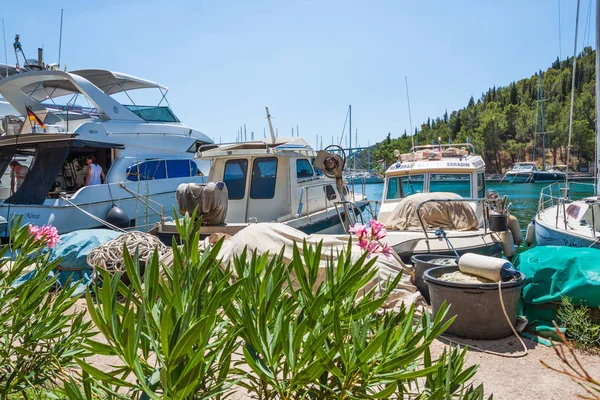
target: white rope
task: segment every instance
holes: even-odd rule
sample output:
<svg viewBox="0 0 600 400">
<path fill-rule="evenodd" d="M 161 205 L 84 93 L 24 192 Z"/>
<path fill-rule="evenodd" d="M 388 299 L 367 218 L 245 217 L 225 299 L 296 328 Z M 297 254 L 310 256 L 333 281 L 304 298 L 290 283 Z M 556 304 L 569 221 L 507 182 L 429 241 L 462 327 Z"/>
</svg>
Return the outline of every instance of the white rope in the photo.
<svg viewBox="0 0 600 400">
<path fill-rule="evenodd" d="M 157 250 L 159 257 L 163 256 L 168 252 L 169 248 L 162 243 L 157 237 L 147 233 L 138 231 L 131 231 L 101 245 L 90 252 L 86 259 L 87 264 L 95 268 L 101 268 L 110 272 L 125 272 L 123 256 L 125 246 L 131 255 L 134 255 L 137 251 L 139 255 L 139 260 L 145 264 Z"/>
<path fill-rule="evenodd" d="M 68 199 L 64 197 L 62 197 L 63 200 L 96 221 L 106 226 L 111 229 L 125 233 L 127 231 L 114 225 L 92 214 L 80 207 L 75 204 Z"/>
</svg>

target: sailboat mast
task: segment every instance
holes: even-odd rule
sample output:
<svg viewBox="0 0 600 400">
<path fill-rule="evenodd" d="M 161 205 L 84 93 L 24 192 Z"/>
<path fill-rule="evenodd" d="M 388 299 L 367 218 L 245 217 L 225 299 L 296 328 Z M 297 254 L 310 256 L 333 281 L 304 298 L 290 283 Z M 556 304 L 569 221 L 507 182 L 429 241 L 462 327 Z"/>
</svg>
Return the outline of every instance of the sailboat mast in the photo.
<svg viewBox="0 0 600 400">
<path fill-rule="evenodd" d="M 537 145 L 538 123 L 538 119 L 540 102 L 540 91 L 541 83 L 538 83 L 538 96 L 536 104 L 536 114 L 534 131 L 533 150 L 533 155 L 532 162 L 536 163 L 536 153 Z M 541 82 L 541 76 L 538 81 Z M 541 74 L 541 69 L 540 71 L 540 76 Z"/>
<path fill-rule="evenodd" d="M 539 80 L 539 91 L 541 114 L 541 125 L 542 147 L 542 170 L 546 171 L 546 158 L 545 139 L 544 116 L 544 107 L 543 92 L 542 77 L 542 73 L 540 69 Z"/>
<path fill-rule="evenodd" d="M 577 3 L 576 22 L 575 31 L 574 50 L 572 74 L 571 102 L 570 104 L 569 127 L 568 139 L 567 154 L 567 169 L 565 177 L 565 181 L 567 189 L 568 189 L 568 178 L 569 165 L 571 145 L 572 132 L 573 122 L 573 115 L 575 96 L 575 87 L 576 71 L 577 49 L 578 28 L 579 22 L 579 16 L 580 0 L 578 0 Z M 567 190 L 566 194 L 568 198 L 568 190 Z"/>
<path fill-rule="evenodd" d="M 349 105 L 349 145 L 349 155 L 351 154 L 352 148 L 352 120 L 351 105 Z"/>
<path fill-rule="evenodd" d="M 600 155 L 600 56 L 598 55 L 600 43 L 600 1 L 596 0 L 596 52 L 595 65 L 596 71 L 595 78 L 596 112 L 596 178 L 596 195 L 600 197 L 600 162 L 598 158 Z"/>
</svg>

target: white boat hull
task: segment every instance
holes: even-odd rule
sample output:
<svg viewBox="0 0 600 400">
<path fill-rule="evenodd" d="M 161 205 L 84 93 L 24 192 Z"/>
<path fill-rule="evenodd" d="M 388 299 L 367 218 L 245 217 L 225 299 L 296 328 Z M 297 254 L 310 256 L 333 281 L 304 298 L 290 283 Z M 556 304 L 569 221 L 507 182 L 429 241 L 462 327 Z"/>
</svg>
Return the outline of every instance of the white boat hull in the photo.
<svg viewBox="0 0 600 400">
<path fill-rule="evenodd" d="M 499 256 L 502 254 L 503 246 L 499 235 L 494 232 L 486 232 L 482 229 L 476 231 L 460 232 L 446 232 L 448 239 L 452 245 L 448 244 L 448 241 L 441 237 L 436 237 L 433 232 L 428 232 L 428 237 L 426 238 L 424 232 L 412 231 L 388 231 L 388 242 L 397 254 L 404 260 L 408 261 L 412 255 L 424 254 L 454 255 L 453 247 L 461 255 L 465 253 L 474 253 L 492 256 Z"/>
<path fill-rule="evenodd" d="M 586 237 L 576 232 L 570 232 L 560 228 L 541 220 L 538 216 L 535 221 L 535 229 L 536 245 L 541 246 L 556 246 L 579 247 L 591 247 L 600 249 L 600 245 L 592 236 Z"/>
<path fill-rule="evenodd" d="M 129 190 L 139 194 L 139 198 L 119 187 L 118 183 L 90 186 L 82 188 L 68 201 L 62 199 L 48 200 L 42 205 L 21 205 L 0 203 L 0 216 L 9 221 L 13 218 L 22 217 L 21 225 L 29 224 L 41 226 L 50 224 L 57 228 L 59 235 L 77 230 L 106 227 L 103 223 L 86 214 L 86 212 L 104 220 L 113 204 L 123 210 L 131 221 L 131 226 L 139 230 L 150 230 L 154 224 L 160 221 L 160 206 L 146 201 L 149 199 L 162 205 L 166 217 L 172 216 L 174 210 L 177 206 L 175 194 L 178 185 L 182 183 L 202 183 L 206 182 L 206 177 L 187 177 L 171 179 L 124 183 Z M 0 233 L 0 237 L 8 237 L 9 233 L 7 229 Z M 149 208 L 154 208 L 158 213 Z"/>
</svg>

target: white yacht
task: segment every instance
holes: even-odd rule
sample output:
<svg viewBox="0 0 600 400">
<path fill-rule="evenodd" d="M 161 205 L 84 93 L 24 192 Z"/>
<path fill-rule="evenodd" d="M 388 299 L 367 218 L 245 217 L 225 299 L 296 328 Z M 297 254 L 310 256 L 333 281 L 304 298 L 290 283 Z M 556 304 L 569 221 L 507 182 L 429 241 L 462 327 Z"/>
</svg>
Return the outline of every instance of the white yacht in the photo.
<svg viewBox="0 0 600 400">
<path fill-rule="evenodd" d="M 449 255 L 454 254 L 454 249 L 459 253 L 472 252 L 489 255 L 498 255 L 504 250 L 509 255 L 514 250 L 512 242 L 503 237 L 503 233 L 490 230 L 489 217 L 498 200 L 486 199 L 485 175 L 485 164 L 481 156 L 477 155 L 471 143 L 442 145 L 416 146 L 407 154 L 400 154 L 396 151 L 397 160 L 385 173 L 384 192 L 378 219 L 386 226 L 388 233 L 388 241 L 398 255 L 407 261 L 411 255 L 431 253 Z"/>
<path fill-rule="evenodd" d="M 175 191 L 179 184 L 185 182 L 205 182 L 206 178 L 200 173 L 203 167 L 193 158 L 199 146 L 213 142 L 208 136 L 181 123 L 166 102 L 167 88 L 154 82 L 125 74 L 103 70 L 80 70 L 71 72 L 53 71 L 38 71 L 21 73 L 0 80 L 0 94 L 21 116 L 32 112 L 44 122 L 45 130 L 26 119 L 20 133 L 0 136 L 0 175 L 5 172 L 10 161 L 18 157 L 34 157 L 22 186 L 12 195 L 0 201 L 0 220 L 4 229 L 12 217 L 21 215 L 23 224 L 53 224 L 60 233 L 104 226 L 111 211 L 120 226 L 145 229 L 164 218 L 164 213 L 170 214 L 176 204 Z M 131 100 L 129 92 L 139 89 L 154 89 L 160 92 L 161 101 L 154 106 L 121 103 L 112 96 L 123 93 Z M 85 158 L 93 154 L 106 173 L 106 184 L 84 186 Z M 85 107 L 74 105 L 74 98 L 84 99 L 89 106 Z M 8 236 L 7 228 L 2 230 L 0 237 Z M 66 105 L 59 102 L 67 97 Z"/>
</svg>

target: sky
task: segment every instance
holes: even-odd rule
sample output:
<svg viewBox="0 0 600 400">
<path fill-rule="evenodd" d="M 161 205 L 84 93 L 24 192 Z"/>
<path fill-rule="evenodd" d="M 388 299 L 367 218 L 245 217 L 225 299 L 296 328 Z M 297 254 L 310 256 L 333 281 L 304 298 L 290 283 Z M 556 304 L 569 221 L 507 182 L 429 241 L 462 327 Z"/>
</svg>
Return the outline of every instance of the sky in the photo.
<svg viewBox="0 0 600 400">
<path fill-rule="evenodd" d="M 27 58 L 36 57 L 38 47 L 43 47 L 46 63 L 57 62 L 61 8 L 64 12 L 61 64 L 69 69 L 106 69 L 130 74 L 157 82 L 169 88 L 168 98 L 174 112 L 184 124 L 199 130 L 219 142 L 235 141 L 240 128 L 246 123 L 247 137 L 261 138 L 268 127 L 264 107 L 268 106 L 280 136 L 290 136 L 293 128 L 312 145 L 322 136 L 324 145 L 339 141 L 350 104 L 352 108 L 353 147 L 358 131 L 358 145 L 363 146 L 383 140 L 389 132 L 396 138 L 411 129 L 405 82 L 407 76 L 413 126 L 465 106 L 472 94 L 476 99 L 491 86 L 503 86 L 547 68 L 559 56 L 563 59 L 573 54 L 577 0 L 361 0 L 245 0 L 200 0 L 178 1 L 103 0 L 98 2 L 48 1 L 6 2 L 0 10 L 0 18 L 4 19 L 9 64 L 16 62 L 12 46 L 14 34 L 19 33 Z M 593 45 L 595 4 L 588 0 L 581 0 L 578 51 L 585 45 Z M 0 62 L 5 62 L 2 48 Z"/>
</svg>

